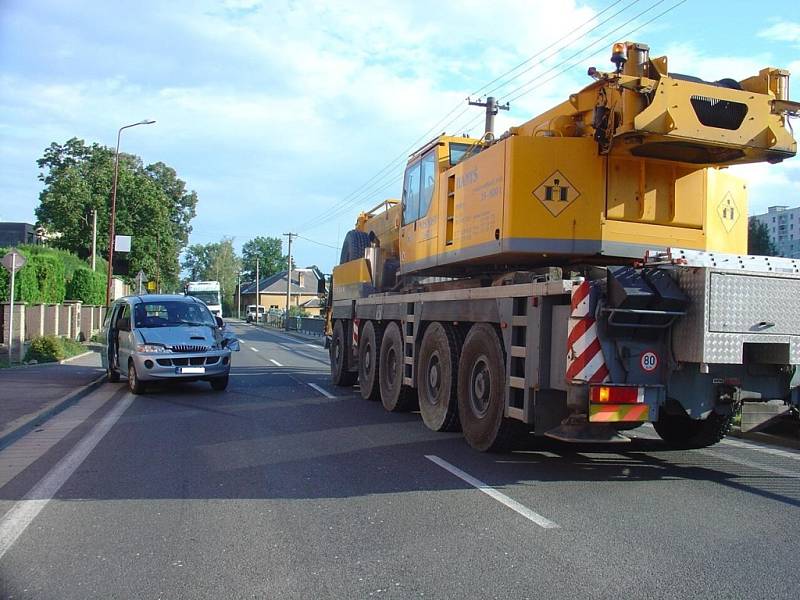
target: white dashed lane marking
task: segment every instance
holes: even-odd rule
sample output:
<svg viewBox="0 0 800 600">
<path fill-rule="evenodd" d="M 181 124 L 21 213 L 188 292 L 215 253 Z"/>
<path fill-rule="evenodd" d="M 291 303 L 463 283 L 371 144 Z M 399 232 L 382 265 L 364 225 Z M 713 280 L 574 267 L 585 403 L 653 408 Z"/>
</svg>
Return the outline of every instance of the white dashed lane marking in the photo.
<svg viewBox="0 0 800 600">
<path fill-rule="evenodd" d="M 558 528 L 557 524 L 493 488 L 487 484 L 475 478 L 446 461 L 435 455 L 425 455 L 425 457 L 436 464 L 480 491 L 540 526 L 547 529 Z"/>
<path fill-rule="evenodd" d="M 306 384 L 320 393 L 327 398 L 331 399 L 335 399 L 336 397 L 329 392 L 323 388 L 313 383 L 308 383 Z"/>
<path fill-rule="evenodd" d="M 277 361 L 273 359 L 269 359 L 275 366 L 282 367 L 283 365 Z"/>
</svg>

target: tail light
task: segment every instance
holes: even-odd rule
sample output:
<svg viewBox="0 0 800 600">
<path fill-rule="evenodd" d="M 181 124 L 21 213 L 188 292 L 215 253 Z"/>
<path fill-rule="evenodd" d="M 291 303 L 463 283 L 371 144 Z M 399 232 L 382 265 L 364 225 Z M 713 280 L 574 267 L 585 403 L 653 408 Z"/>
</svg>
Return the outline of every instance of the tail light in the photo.
<svg viewBox="0 0 800 600">
<path fill-rule="evenodd" d="M 594 404 L 635 404 L 644 402 L 644 388 L 636 386 L 624 386 L 600 385 L 600 386 L 590 386 L 590 402 Z"/>
</svg>

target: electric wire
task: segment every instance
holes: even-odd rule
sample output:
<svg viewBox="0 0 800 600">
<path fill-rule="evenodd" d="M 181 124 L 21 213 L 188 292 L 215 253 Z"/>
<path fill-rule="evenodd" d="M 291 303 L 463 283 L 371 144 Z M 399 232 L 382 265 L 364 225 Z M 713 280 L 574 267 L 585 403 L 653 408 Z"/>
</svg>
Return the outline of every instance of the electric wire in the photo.
<svg viewBox="0 0 800 600">
<path fill-rule="evenodd" d="M 340 216 L 365 199 L 375 196 L 379 192 L 396 184 L 398 177 L 386 181 L 387 171 L 394 167 L 398 161 L 404 161 L 408 153 L 404 152 L 386 166 L 358 189 L 350 194 L 340 203 L 328 209 L 309 223 L 317 222 L 311 226 L 299 228 L 306 231 Z M 659 0 L 619 26 L 603 34 L 597 39 L 535 77 L 505 94 L 508 102 L 514 101 L 530 93 L 534 90 L 578 65 L 589 57 L 583 56 L 575 62 L 555 73 L 547 79 L 540 81 L 541 77 L 557 69 L 574 58 L 597 46 L 601 43 L 607 43 L 606 39 L 667 0 Z M 626 38 L 632 34 L 670 12 L 688 0 L 681 0 L 652 18 L 630 30 L 622 36 Z M 512 82 L 524 73 L 528 72 L 561 50 L 561 48 L 543 59 L 533 66 L 508 79 L 488 92 L 492 94 Z M 476 115 L 454 130 L 455 134 L 467 133 L 483 119 L 484 115 Z M 496 78 L 472 94 L 477 94 L 537 56 L 555 44 L 551 44 L 540 52 Z M 634 0 L 583 35 L 587 35 L 632 6 L 641 0 Z M 467 106 L 457 115 L 448 121 L 446 127 L 470 110 Z M 611 9 L 622 0 L 618 0 L 599 13 L 594 18 Z M 559 40 L 564 40 L 592 20 L 586 22 Z M 439 123 L 455 112 L 455 107 Z M 428 138 L 429 131 L 417 141 Z"/>
<path fill-rule="evenodd" d="M 469 110 L 469 107 L 463 108 L 461 112 L 442 126 L 439 126 L 463 105 L 460 103 L 455 106 L 421 136 L 406 150 L 393 159 L 362 185 L 342 199 L 342 202 L 324 211 L 314 219 L 296 229 L 305 231 L 310 223 L 320 224 L 334 215 L 340 214 L 346 210 L 345 206 L 357 204 L 366 195 L 374 195 L 375 191 L 371 189 L 376 179 L 380 179 L 389 170 L 397 166 L 397 162 L 403 162 L 409 154 L 423 141 L 436 131 L 441 130 L 446 131 L 451 124 Z M 536 58 L 549 49 L 567 39 L 624 0 L 616 0 L 607 7 L 560 38 L 555 42 L 544 48 L 529 58 L 503 73 L 471 94 L 476 95 L 495 83 Z M 635 0 L 618 12 L 599 23 L 582 35 L 587 35 L 641 0 Z"/>
</svg>

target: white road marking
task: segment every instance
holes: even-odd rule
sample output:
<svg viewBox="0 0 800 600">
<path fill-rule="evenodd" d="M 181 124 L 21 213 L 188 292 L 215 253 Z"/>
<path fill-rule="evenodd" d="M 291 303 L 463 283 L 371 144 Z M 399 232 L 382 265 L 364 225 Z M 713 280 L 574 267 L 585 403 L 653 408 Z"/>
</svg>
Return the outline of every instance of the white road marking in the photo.
<svg viewBox="0 0 800 600">
<path fill-rule="evenodd" d="M 323 347 L 315 344 L 310 344 L 308 343 L 304 345 L 321 350 L 325 350 Z"/>
<path fill-rule="evenodd" d="M 307 385 L 311 387 L 320 393 L 327 398 L 334 399 L 337 397 L 333 395 L 326 390 L 319 386 L 313 383 L 308 383 L 307 381 Z"/>
<path fill-rule="evenodd" d="M 425 455 L 425 457 L 436 464 L 462 480 L 540 526 L 547 529 L 559 527 L 556 523 L 542 516 L 483 482 L 473 477 L 446 461 L 435 455 Z"/>
<path fill-rule="evenodd" d="M 283 365 L 277 361 L 273 359 L 269 359 L 273 364 L 279 367 L 282 367 Z"/>
<path fill-rule="evenodd" d="M 771 455 L 796 460 L 800 460 L 800 453 L 783 450 L 767 446 L 763 446 L 745 442 L 728 438 L 727 438 L 721 442 L 722 445 L 752 450 Z"/>
<path fill-rule="evenodd" d="M 75 471 L 133 402 L 134 396 L 127 393 L 80 442 L 45 475 L 20 501 L 16 502 L 0 521 L 0 560 L 19 537 Z"/>
<path fill-rule="evenodd" d="M 255 352 L 259 352 L 259 350 L 253 347 L 250 347 L 251 350 Z"/>
<path fill-rule="evenodd" d="M 800 452 L 795 452 L 782 449 L 767 445 L 748 442 L 728 437 L 721 441 L 719 445 L 751 450 L 765 454 L 796 460 L 800 460 Z M 651 423 L 644 423 L 642 426 L 653 431 L 654 429 Z M 651 439 L 660 439 L 658 436 Z"/>
<path fill-rule="evenodd" d="M 779 476 L 792 479 L 800 479 L 800 472 L 795 472 L 780 468 L 768 466 L 763 464 L 741 459 L 728 454 L 711 450 L 699 450 L 700 453 L 729 462 L 731 462 L 739 465 L 772 473 Z"/>
</svg>

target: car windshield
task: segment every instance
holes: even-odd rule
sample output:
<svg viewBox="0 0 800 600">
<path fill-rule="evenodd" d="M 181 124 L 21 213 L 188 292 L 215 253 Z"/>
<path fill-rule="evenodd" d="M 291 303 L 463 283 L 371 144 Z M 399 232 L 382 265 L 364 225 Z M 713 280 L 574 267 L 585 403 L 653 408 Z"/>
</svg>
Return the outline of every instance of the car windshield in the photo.
<svg viewBox="0 0 800 600">
<path fill-rule="evenodd" d="M 176 300 L 172 301 L 146 302 L 137 304 L 134 311 L 135 327 L 141 328 L 170 327 L 188 325 L 216 326 L 216 322 L 206 306 L 193 302 Z"/>
</svg>

